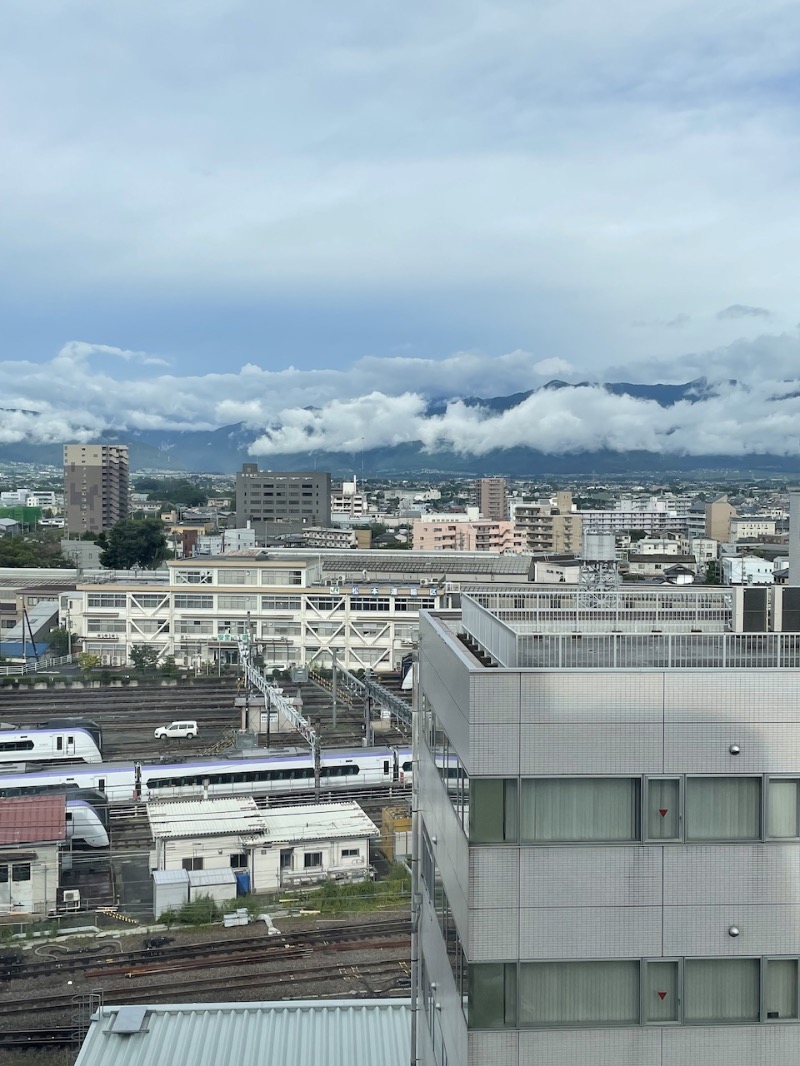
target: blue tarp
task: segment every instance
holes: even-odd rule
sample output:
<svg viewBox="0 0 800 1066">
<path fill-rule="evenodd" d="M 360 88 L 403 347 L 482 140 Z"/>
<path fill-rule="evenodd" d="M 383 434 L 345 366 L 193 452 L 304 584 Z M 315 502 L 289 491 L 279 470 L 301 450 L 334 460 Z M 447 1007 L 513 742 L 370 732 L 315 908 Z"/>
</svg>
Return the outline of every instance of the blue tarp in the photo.
<svg viewBox="0 0 800 1066">
<path fill-rule="evenodd" d="M 8 641 L 0 639 L 0 657 L 5 658 L 21 658 L 24 656 L 29 659 L 33 659 L 37 656 L 42 657 L 48 653 L 49 645 L 43 642 L 39 642 L 34 645 L 29 641 L 24 643 L 21 641 Z"/>
</svg>

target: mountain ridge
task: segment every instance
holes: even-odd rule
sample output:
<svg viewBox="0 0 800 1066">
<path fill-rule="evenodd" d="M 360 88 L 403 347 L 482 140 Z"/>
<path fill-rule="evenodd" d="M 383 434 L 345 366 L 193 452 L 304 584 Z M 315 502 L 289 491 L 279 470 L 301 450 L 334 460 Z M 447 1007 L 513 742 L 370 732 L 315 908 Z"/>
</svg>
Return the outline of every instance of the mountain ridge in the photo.
<svg viewBox="0 0 800 1066">
<path fill-rule="evenodd" d="M 348 477 L 354 473 L 375 478 L 474 476 L 493 474 L 519 477 L 552 474 L 568 475 L 713 472 L 784 473 L 800 471 L 800 457 L 759 453 L 747 455 L 698 455 L 603 449 L 553 453 L 524 446 L 490 450 L 481 455 L 458 453 L 450 448 L 426 451 L 420 441 L 350 452 L 319 450 L 267 456 L 252 455 L 247 449 L 265 432 L 240 422 L 210 430 L 109 430 L 93 438 L 98 443 L 128 443 L 132 470 L 156 469 L 181 473 L 234 473 L 245 462 L 258 462 L 260 467 L 274 470 L 329 469 L 334 477 Z M 677 385 L 621 382 L 572 384 L 555 379 L 536 389 L 502 396 L 457 398 L 466 407 L 479 407 L 496 415 L 513 409 L 537 392 L 595 387 L 619 396 L 651 401 L 665 408 L 681 402 L 696 403 L 714 394 L 703 378 Z M 14 443 L 0 443 L 0 463 L 22 462 L 61 466 L 63 445 L 23 441 Z M 455 399 L 434 399 L 426 406 L 426 417 L 441 416 Z"/>
</svg>

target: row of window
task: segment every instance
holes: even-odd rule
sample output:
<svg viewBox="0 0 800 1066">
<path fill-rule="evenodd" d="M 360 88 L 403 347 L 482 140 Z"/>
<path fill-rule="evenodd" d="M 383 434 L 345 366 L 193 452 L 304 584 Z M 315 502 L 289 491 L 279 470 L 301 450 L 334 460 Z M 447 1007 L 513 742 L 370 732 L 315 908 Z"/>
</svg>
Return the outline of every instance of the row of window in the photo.
<svg viewBox="0 0 800 1066">
<path fill-rule="evenodd" d="M 10 879 L 13 883 L 26 882 L 31 880 L 31 863 L 14 863 L 12 864 L 0 864 L 0 884 L 8 883 Z"/>
<path fill-rule="evenodd" d="M 710 776 L 688 775 L 629 777 L 565 777 L 470 779 L 434 711 L 423 696 L 422 707 L 422 733 L 455 812 L 471 843 L 482 844 L 505 843 L 542 844 L 573 843 L 625 843 L 786 841 L 800 839 L 800 778 L 763 775 Z"/>
<path fill-rule="evenodd" d="M 433 906 L 442 935 L 456 988 L 462 1004 L 466 1003 L 468 966 L 453 914 L 435 858 L 431 841 L 423 825 L 420 864 L 420 873 L 422 882 Z"/>
<path fill-rule="evenodd" d="M 507 779 L 472 779 L 469 784 L 469 838 L 472 843 L 591 843 L 748 841 L 800 839 L 800 779 L 765 776 L 684 776 L 662 777 L 566 777 Z"/>
<path fill-rule="evenodd" d="M 537 1028 L 636 1025 L 766 1023 L 798 1020 L 798 958 L 767 958 L 709 958 L 525 962 L 472 964 L 469 968 L 468 1021 L 471 1028 Z"/>
<path fill-rule="evenodd" d="M 193 785 L 202 785 L 205 781 L 212 785 L 253 783 L 262 782 L 314 781 L 314 766 L 302 766 L 300 767 L 230 772 L 211 774 L 194 773 L 166 778 L 155 778 L 146 780 L 146 787 L 151 790 L 170 788 L 176 788 Z M 358 764 L 344 764 L 321 768 L 320 775 L 322 779 L 338 778 L 358 775 L 360 771 Z M 384 763 L 386 775 L 390 772 L 390 765 L 388 761 Z"/>
<path fill-rule="evenodd" d="M 299 586 L 303 584 L 303 571 L 262 571 L 246 568 L 225 568 L 217 571 L 217 584 L 222 586 L 231 585 L 241 585 L 252 586 L 260 584 L 271 585 L 288 585 Z M 202 569 L 175 569 L 172 576 L 175 584 L 213 584 L 214 571 Z"/>
<path fill-rule="evenodd" d="M 35 745 L 33 739 L 17 739 L 12 741 L 0 741 L 0 752 L 17 751 L 32 751 Z"/>
<path fill-rule="evenodd" d="M 469 816 L 469 777 L 456 751 L 450 744 L 448 736 L 424 693 L 421 702 L 422 723 L 421 733 L 432 755 L 437 771 L 447 790 L 449 798 L 464 832 L 468 832 Z"/>
</svg>

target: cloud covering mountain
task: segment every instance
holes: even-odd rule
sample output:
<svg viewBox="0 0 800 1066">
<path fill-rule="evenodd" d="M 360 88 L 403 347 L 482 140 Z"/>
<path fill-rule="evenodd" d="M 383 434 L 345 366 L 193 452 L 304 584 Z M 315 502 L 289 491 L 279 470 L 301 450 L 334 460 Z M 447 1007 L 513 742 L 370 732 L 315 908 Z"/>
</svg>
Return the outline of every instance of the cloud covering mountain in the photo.
<svg viewBox="0 0 800 1066">
<path fill-rule="evenodd" d="M 425 452 L 478 456 L 521 447 L 552 455 L 600 452 L 703 456 L 800 455 L 800 334 L 795 332 L 743 340 L 723 348 L 678 359 L 614 367 L 594 382 L 565 361 L 518 351 L 492 358 L 475 352 L 459 352 L 438 361 L 401 356 L 361 359 L 346 369 L 270 371 L 250 363 L 229 372 L 193 375 L 169 373 L 161 356 L 80 342 L 67 343 L 49 363 L 0 362 L 0 443 L 54 443 L 95 438 L 112 431 L 121 439 L 142 431 L 209 431 L 242 422 L 251 455 L 261 459 L 314 452 L 353 453 L 419 443 Z M 604 382 L 642 381 L 647 382 L 697 382 L 660 403 L 646 389 L 606 387 Z M 494 403 L 471 399 L 515 395 L 512 402 Z M 555 370 L 568 387 L 546 387 Z"/>
</svg>

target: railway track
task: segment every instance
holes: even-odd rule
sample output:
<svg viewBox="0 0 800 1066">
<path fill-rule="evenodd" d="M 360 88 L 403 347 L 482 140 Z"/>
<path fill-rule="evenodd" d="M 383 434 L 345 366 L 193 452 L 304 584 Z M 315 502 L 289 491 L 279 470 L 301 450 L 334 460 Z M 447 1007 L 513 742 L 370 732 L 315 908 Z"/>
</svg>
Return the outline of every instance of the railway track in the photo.
<svg viewBox="0 0 800 1066">
<path fill-rule="evenodd" d="M 290 946 L 286 937 L 270 937 L 268 949 L 263 936 L 261 951 L 212 953 L 204 958 L 202 943 L 187 957 L 150 957 L 149 964 L 125 968 L 119 956 L 109 959 L 108 965 L 84 972 L 72 993 L 4 1000 L 0 1005 L 0 1023 L 5 1034 L 21 1039 L 41 1038 L 46 1044 L 54 1031 L 65 1036 L 67 1028 L 13 1031 L 8 1027 L 13 1017 L 31 1018 L 44 1014 L 52 1024 L 66 1011 L 75 1012 L 82 982 L 91 982 L 92 991 L 102 990 L 103 1000 L 116 1004 L 179 1002 L 201 998 L 234 999 L 244 990 L 248 999 L 324 998 L 319 989 L 336 981 L 346 986 L 346 995 L 378 997 L 405 991 L 409 985 L 411 930 L 408 922 L 393 922 L 384 926 L 403 926 L 403 933 L 375 935 L 378 923 L 337 931 L 311 931 L 301 935 L 305 941 Z M 314 963 L 314 956 L 320 952 L 339 954 L 335 962 Z M 350 960 L 348 954 L 381 951 L 381 958 Z M 121 975 L 124 983 L 105 983 Z M 224 976 L 216 971 L 234 969 Z M 184 980 L 186 974 L 204 971 Z"/>
<path fill-rule="evenodd" d="M 101 945 L 73 950 L 57 945 L 45 945 L 49 955 L 47 961 L 25 964 L 17 976 L 22 979 L 45 977 L 55 972 L 64 972 L 72 975 L 84 970 L 89 977 L 120 975 L 141 976 L 143 972 L 173 967 L 179 972 L 181 965 L 224 958 L 226 963 L 213 962 L 215 966 L 239 964 L 231 961 L 250 955 L 257 961 L 285 956 L 290 949 L 300 954 L 328 950 L 356 950 L 367 940 L 379 948 L 383 940 L 393 942 L 410 936 L 410 922 L 403 918 L 358 925 L 296 931 L 271 937 L 265 931 L 253 935 L 187 944 L 170 944 L 124 952 L 110 952 Z M 4 1010 L 0 1003 L 0 1016 Z"/>
</svg>

